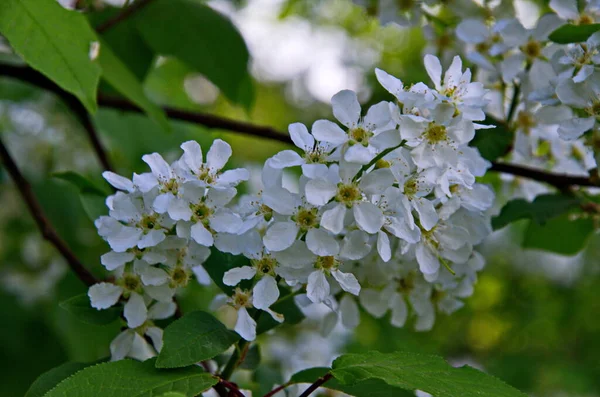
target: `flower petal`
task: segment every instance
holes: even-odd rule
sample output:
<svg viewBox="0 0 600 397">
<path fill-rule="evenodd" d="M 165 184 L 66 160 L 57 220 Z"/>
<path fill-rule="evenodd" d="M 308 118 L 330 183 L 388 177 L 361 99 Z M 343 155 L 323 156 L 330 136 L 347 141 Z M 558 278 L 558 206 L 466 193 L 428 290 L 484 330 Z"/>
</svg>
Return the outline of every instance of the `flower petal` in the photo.
<svg viewBox="0 0 600 397">
<path fill-rule="evenodd" d="M 381 210 L 375 205 L 369 202 L 359 202 L 354 205 L 353 212 L 356 222 L 361 229 L 371 234 L 377 233 L 381 228 L 385 222 L 385 218 Z"/>
<path fill-rule="evenodd" d="M 88 296 L 90 299 L 91 306 L 99 310 L 106 309 L 116 304 L 120 297 L 123 291 L 122 287 L 116 285 L 111 283 L 107 283 L 103 282 L 91 286 L 88 291 Z"/>
<path fill-rule="evenodd" d="M 233 153 L 230 145 L 221 139 L 216 139 L 213 143 L 207 154 L 207 159 L 206 163 L 209 169 L 213 171 L 221 170 L 225 165 Z"/>
<path fill-rule="evenodd" d="M 212 234 L 200 223 L 195 223 L 190 229 L 190 234 L 191 238 L 199 244 L 204 246 L 209 247 L 213 245 L 214 241 Z"/>
<path fill-rule="evenodd" d="M 343 90 L 332 96 L 331 102 L 333 109 L 333 113 L 337 120 L 347 127 L 352 128 L 356 126 L 361 116 L 361 109 L 356 93 L 350 90 Z"/>
<path fill-rule="evenodd" d="M 146 321 L 147 317 L 147 309 L 144 300 L 142 296 L 134 292 L 132 292 L 125 306 L 123 315 L 127 321 L 128 328 L 136 328 L 142 325 Z"/>
<path fill-rule="evenodd" d="M 226 272 L 223 277 L 223 284 L 230 286 L 235 286 L 239 284 L 243 280 L 248 280 L 253 278 L 256 273 L 256 269 L 252 267 L 247 266 L 240 267 L 234 268 Z"/>
<path fill-rule="evenodd" d="M 329 296 L 330 292 L 330 286 L 324 273 L 320 270 L 316 270 L 311 273 L 308 278 L 307 293 L 307 297 L 314 303 L 319 303 L 325 300 Z"/>
<path fill-rule="evenodd" d="M 306 152 L 313 149 L 314 144 L 315 140 L 311 134 L 309 133 L 307 128 L 304 124 L 300 123 L 294 123 L 289 125 L 288 129 L 291 138 L 295 145 Z"/>
<path fill-rule="evenodd" d="M 336 279 L 344 291 L 346 291 L 354 295 L 358 296 L 361 288 L 359 283 L 354 274 L 350 273 L 344 273 L 339 270 L 335 270 L 331 272 L 332 276 Z"/>
<path fill-rule="evenodd" d="M 341 129 L 338 125 L 328 120 L 318 120 L 313 124 L 312 129 L 313 135 L 316 140 L 324 142 L 328 142 L 334 145 L 340 145 L 344 143 L 349 139 L 345 131 Z"/>
<path fill-rule="evenodd" d="M 269 275 L 265 275 L 256 284 L 253 289 L 253 304 L 255 308 L 262 309 L 267 309 L 278 300 L 279 296 L 279 290 L 275 278 Z"/>
<path fill-rule="evenodd" d="M 246 308 L 244 306 L 238 310 L 238 315 L 236 323 L 234 329 L 242 338 L 248 341 L 253 341 L 256 337 L 256 323 L 254 319 L 249 315 Z"/>
<path fill-rule="evenodd" d="M 264 244 L 267 249 L 275 252 L 284 250 L 290 247 L 294 242 L 298 234 L 298 226 L 293 222 L 274 222 L 269 228 L 265 234 L 263 241 Z"/>
<path fill-rule="evenodd" d="M 319 256 L 332 256 L 336 255 L 339 251 L 339 244 L 336 240 L 334 236 L 329 233 L 325 230 L 321 229 L 311 229 L 307 232 L 306 239 L 306 245 L 311 252 Z"/>
</svg>

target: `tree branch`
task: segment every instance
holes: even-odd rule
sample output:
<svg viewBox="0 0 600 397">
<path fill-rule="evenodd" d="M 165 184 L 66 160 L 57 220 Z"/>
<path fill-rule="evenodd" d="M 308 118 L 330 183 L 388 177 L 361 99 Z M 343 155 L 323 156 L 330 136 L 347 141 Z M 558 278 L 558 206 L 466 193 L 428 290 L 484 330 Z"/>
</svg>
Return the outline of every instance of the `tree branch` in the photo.
<svg viewBox="0 0 600 397">
<path fill-rule="evenodd" d="M 320 387 L 325 383 L 332 378 L 332 373 L 328 373 L 322 377 L 318 379 L 303 392 L 299 397 L 307 397 L 313 392 Z"/>
<path fill-rule="evenodd" d="M 0 158 L 5 168 L 12 178 L 26 204 L 40 231 L 43 237 L 53 245 L 65 259 L 70 267 L 84 284 L 91 286 L 99 281 L 87 270 L 54 229 L 44 213 L 42 208 L 36 198 L 29 183 L 23 176 L 1 140 L 0 141 Z"/>
<path fill-rule="evenodd" d="M 292 142 L 288 134 L 268 126 L 262 126 L 205 113 L 188 111 L 170 107 L 162 107 L 169 118 L 189 122 L 211 128 L 226 130 L 260 138 L 265 138 L 289 144 Z M 600 186 L 593 178 L 579 177 L 562 174 L 551 173 L 527 167 L 496 162 L 492 162 L 491 170 L 518 176 L 547 183 L 561 189 L 571 186 Z M 49 80 L 44 76 L 30 68 L 0 64 L 0 75 L 6 75 L 38 86 L 56 93 L 60 96 L 62 89 Z M 99 95 L 98 100 L 98 106 L 124 111 L 142 113 L 144 112 L 132 103 L 124 99 Z M 98 151 L 99 158 L 102 150 Z"/>
<path fill-rule="evenodd" d="M 124 9 L 118 14 L 114 17 L 106 21 L 95 28 L 98 33 L 103 33 L 105 32 L 122 21 L 130 17 L 138 11 L 149 4 L 153 0 L 139 0 Z"/>
<path fill-rule="evenodd" d="M 0 64 L 0 76 L 8 76 L 31 84 L 46 90 L 52 92 L 64 101 L 85 129 L 91 144 L 102 167 L 106 170 L 113 171 L 112 167 L 107 154 L 98 136 L 95 128 L 86 109 L 75 96 L 64 90 L 42 74 L 29 67 L 16 66 L 5 64 Z"/>
<path fill-rule="evenodd" d="M 275 388 L 263 396 L 264 397 L 271 397 L 278 393 L 280 391 L 281 391 L 291 385 L 290 381 Z"/>
</svg>

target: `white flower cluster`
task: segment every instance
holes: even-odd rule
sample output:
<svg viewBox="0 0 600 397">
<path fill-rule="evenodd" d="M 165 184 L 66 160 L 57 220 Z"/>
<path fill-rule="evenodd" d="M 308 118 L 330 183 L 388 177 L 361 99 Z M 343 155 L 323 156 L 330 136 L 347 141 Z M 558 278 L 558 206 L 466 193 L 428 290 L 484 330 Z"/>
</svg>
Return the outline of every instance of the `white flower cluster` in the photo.
<svg viewBox="0 0 600 397">
<path fill-rule="evenodd" d="M 410 87 L 380 69 L 376 71 L 379 81 L 398 101 L 374 104 L 364 115 L 354 92 L 342 90 L 332 98 L 333 114 L 342 125 L 322 119 L 313 124 L 312 133 L 300 123 L 289 125 L 290 138 L 301 151 L 285 150 L 267 160 L 262 171 L 263 188 L 257 196 L 243 196 L 232 206 L 237 184 L 250 178 L 246 169 L 222 170 L 232 154 L 229 144 L 216 139 L 204 159 L 200 146 L 194 141 L 182 143 L 183 156 L 170 165 L 157 153 L 142 157 L 153 172 L 133 176 L 132 180 L 105 171 L 104 178 L 120 191 L 106 200 L 111 213 L 95 221 L 99 232 L 113 250 L 102 256 L 102 265 L 115 273 L 115 281 L 97 284 L 88 290 L 93 307 L 104 310 L 122 300 L 128 327 L 113 343 L 113 358 L 141 354 L 145 334 L 155 341 L 154 348 L 160 350 L 160 331 L 150 320 L 172 316 L 176 308 L 172 300 L 176 289 L 187 284 L 193 271 L 202 283 L 208 281 L 203 265 L 213 245 L 218 251 L 247 257 L 250 265 L 231 269 L 224 274 L 223 283 L 237 288 L 227 302 L 239 311 L 235 330 L 248 341 L 256 338 L 256 323 L 247 310 L 253 308 L 268 312 L 279 322 L 284 318 L 270 308 L 280 297 L 280 282 L 305 293 L 305 302 L 326 303 L 333 311 L 334 326 L 340 312 L 343 324 L 350 327 L 358 324 L 358 307 L 352 296 L 359 296 L 359 302 L 371 313 L 380 317 L 390 308 L 394 325 L 402 326 L 410 312 L 418 317 L 418 329 L 429 329 L 433 323 L 435 306 L 448 313 L 461 306 L 458 299 L 469 295 L 483 259 L 472 250 L 490 231 L 489 216 L 484 213 L 493 205 L 493 191 L 474 179 L 483 175 L 489 165 L 469 143 L 477 129 L 488 127 L 475 122 L 484 119 L 485 91 L 481 83 L 472 83 L 470 70 L 463 71 L 458 56 L 443 77 L 439 59 L 428 55 L 424 62 L 436 88 L 420 83 Z M 298 167 L 296 190 L 283 186 L 284 170 Z M 239 286 L 242 280 L 253 280 L 251 291 Z"/>
</svg>

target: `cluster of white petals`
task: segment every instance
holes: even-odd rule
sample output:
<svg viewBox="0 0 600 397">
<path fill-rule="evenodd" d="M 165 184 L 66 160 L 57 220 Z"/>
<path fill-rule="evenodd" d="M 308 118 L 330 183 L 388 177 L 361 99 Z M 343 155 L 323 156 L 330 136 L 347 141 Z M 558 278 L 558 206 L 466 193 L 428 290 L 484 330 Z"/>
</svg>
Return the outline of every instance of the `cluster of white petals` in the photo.
<svg viewBox="0 0 600 397">
<path fill-rule="evenodd" d="M 431 328 L 437 310 L 449 313 L 462 306 L 461 299 L 470 295 L 484 260 L 472 248 L 491 232 L 489 210 L 495 197 L 490 187 L 475 182 L 490 166 L 469 143 L 478 129 L 490 127 L 482 124 L 486 91 L 481 83 L 471 82 L 471 71 L 463 69 L 459 56 L 443 75 L 439 59 L 427 55 L 424 62 L 434 87 L 421 83 L 406 88 L 400 80 L 381 70 L 375 71 L 380 84 L 395 97 L 393 102 L 380 102 L 363 111 L 354 91 L 341 91 L 332 98 L 333 113 L 338 122 L 318 119 L 310 129 L 298 122 L 289 126 L 290 137 L 299 150 L 285 150 L 266 160 L 262 172 L 262 188 L 258 195 L 237 197 L 237 184 L 250 178 L 246 169 L 222 170 L 232 155 L 230 146 L 222 140 L 215 140 L 205 158 L 198 143 L 191 141 L 182 144 L 183 156 L 170 165 L 157 152 L 143 157 L 152 171 L 129 179 L 106 171 L 103 177 L 119 191 L 106 200 L 110 213 L 96 220 L 96 228 L 112 249 L 102 257 L 102 264 L 115 275 L 114 281 L 93 285 L 88 292 L 94 308 L 105 309 L 124 301 L 124 316 L 129 327 L 112 342 L 113 359 L 150 356 L 161 349 L 161 331 L 152 321 L 174 315 L 173 297 L 178 287 L 185 287 L 193 274 L 203 284 L 211 281 L 202 265 L 211 253 L 210 247 L 224 253 L 246 256 L 248 265 L 225 271 L 222 283 L 235 288 L 232 296 L 216 299 L 237 309 L 236 331 L 247 341 L 256 338 L 256 322 L 251 313 L 258 308 L 280 322 L 285 318 L 270 308 L 280 299 L 280 285 L 293 289 L 299 304 L 326 304 L 331 310 L 329 330 L 340 320 L 349 329 L 359 322 L 358 303 L 377 318 L 390 310 L 392 325 L 401 326 L 412 316 L 419 331 Z M 294 189 L 283 185 L 284 172 L 295 178 Z M 144 335 L 154 342 L 150 347 Z"/>
</svg>

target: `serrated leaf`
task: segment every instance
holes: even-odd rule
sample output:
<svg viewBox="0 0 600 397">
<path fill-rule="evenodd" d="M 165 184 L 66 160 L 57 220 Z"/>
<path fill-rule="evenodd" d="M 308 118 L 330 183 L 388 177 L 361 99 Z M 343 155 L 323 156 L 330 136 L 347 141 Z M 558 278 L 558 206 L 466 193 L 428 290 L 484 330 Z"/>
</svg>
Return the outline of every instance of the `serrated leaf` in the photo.
<svg viewBox="0 0 600 397">
<path fill-rule="evenodd" d="M 103 71 L 102 77 L 115 89 L 147 113 L 149 117 L 166 131 L 170 131 L 170 126 L 166 116 L 161 108 L 148 99 L 141 84 L 136 77 L 127 67 L 114 53 L 108 44 L 102 40 L 98 59 Z"/>
<path fill-rule="evenodd" d="M 538 224 L 542 224 L 552 218 L 562 214 L 579 204 L 579 200 L 574 197 L 557 194 L 546 194 L 536 197 L 533 202 L 529 202 L 523 199 L 518 199 L 510 201 L 503 207 L 499 215 L 492 219 L 493 230 L 497 230 L 504 227 L 510 223 L 523 219 L 531 219 Z"/>
<path fill-rule="evenodd" d="M 213 82 L 224 94 L 230 100 L 247 108 L 251 106 L 253 95 L 248 94 L 251 87 L 248 70 L 249 52 L 241 35 L 230 20 L 210 7 L 192 0 L 157 0 L 142 10 L 136 18 L 138 28 L 147 44 L 157 53 L 175 57 L 184 62 Z"/>
<path fill-rule="evenodd" d="M 226 350 L 241 337 L 234 332 L 229 330 L 211 314 L 200 311 L 196 311 L 187 314 L 169 325 L 164 332 L 164 344 L 156 363 L 157 368 L 175 368 L 188 366 L 214 357 Z"/>
<path fill-rule="evenodd" d="M 526 395 L 496 378 L 468 366 L 457 368 L 452 367 L 442 358 L 437 356 L 407 352 L 398 352 L 386 354 L 374 352 L 363 354 L 346 354 L 336 359 L 333 363 L 331 373 L 343 386 L 357 386 L 366 381 L 381 380 L 387 385 L 411 391 L 419 389 L 435 396 L 452 397 L 525 397 Z M 374 382 L 371 386 L 374 393 L 377 386 Z"/>
<path fill-rule="evenodd" d="M 514 140 L 514 134 L 507 128 L 503 122 L 493 119 L 488 116 L 481 124 L 491 125 L 495 125 L 495 128 L 477 130 L 474 139 L 469 144 L 469 146 L 477 148 L 482 156 L 484 158 L 490 161 L 493 161 L 507 154 Z"/>
<path fill-rule="evenodd" d="M 217 383 L 217 379 L 196 366 L 178 369 L 162 370 L 155 368 L 155 360 L 151 359 L 144 362 L 125 360 L 99 364 L 82 370 L 65 380 L 45 395 L 45 397 L 97 397 L 100 391 L 103 397 L 157 397 L 168 392 L 175 392 L 180 393 L 187 397 L 192 397 L 200 394 Z"/>
<path fill-rule="evenodd" d="M 104 325 L 109 324 L 118 319 L 122 311 L 120 307 L 116 306 L 103 310 L 98 310 L 92 307 L 88 295 L 84 293 L 80 295 L 75 296 L 64 301 L 59 304 L 61 308 L 76 316 L 81 321 L 89 324 L 98 325 Z"/>
<path fill-rule="evenodd" d="M 50 390 L 62 381 L 72 375 L 90 365 L 87 364 L 71 362 L 67 362 L 46 372 L 41 375 L 33 382 L 24 397 L 42 397 Z"/>
<path fill-rule="evenodd" d="M 589 37 L 600 29 L 600 24 L 590 24 L 578 25 L 566 24 L 553 31 L 549 36 L 550 40 L 556 43 L 563 44 L 582 42 L 585 42 Z"/>
<path fill-rule="evenodd" d="M 546 222 L 543 226 L 534 222 L 530 222 L 525 232 L 522 244 L 523 248 L 538 249 L 565 255 L 574 255 L 581 251 L 586 245 L 595 228 L 593 219 L 579 219 L 571 220 L 568 214 L 564 214 Z"/>
<path fill-rule="evenodd" d="M 334 378 L 327 381 L 322 387 L 333 390 L 339 391 L 357 397 L 386 397 L 390 396 L 399 397 L 414 397 L 414 393 L 405 390 L 400 388 L 391 386 L 378 379 L 370 379 L 351 386 L 342 384 Z M 292 383 L 304 383 L 311 384 L 328 373 L 332 369 L 323 367 L 317 367 L 304 370 L 293 375 L 290 381 Z"/>
<path fill-rule="evenodd" d="M 97 40 L 93 31 L 84 17 L 80 13 L 63 8 L 54 0 L 1 0 L 0 5 L 0 33 L 7 38 L 14 50 L 31 66 L 45 75 L 65 90 L 75 95 L 92 114 L 97 110 L 96 93 L 101 71 L 99 65 L 90 59 L 89 52 L 91 43 Z"/>
<path fill-rule="evenodd" d="M 82 193 L 84 192 L 101 196 L 106 196 L 107 192 L 88 179 L 81 175 L 77 173 L 70 171 L 66 171 L 64 172 L 57 172 L 52 174 L 53 177 L 66 181 L 74 185 Z"/>
</svg>

